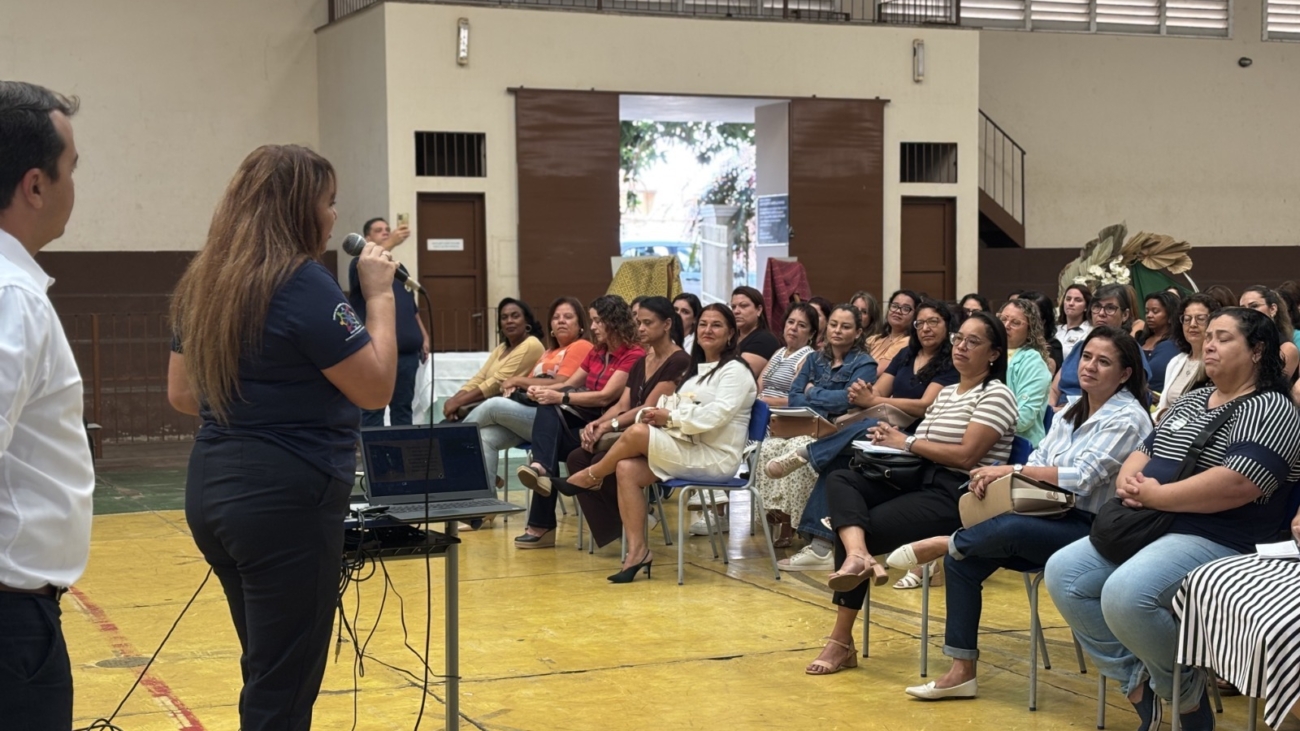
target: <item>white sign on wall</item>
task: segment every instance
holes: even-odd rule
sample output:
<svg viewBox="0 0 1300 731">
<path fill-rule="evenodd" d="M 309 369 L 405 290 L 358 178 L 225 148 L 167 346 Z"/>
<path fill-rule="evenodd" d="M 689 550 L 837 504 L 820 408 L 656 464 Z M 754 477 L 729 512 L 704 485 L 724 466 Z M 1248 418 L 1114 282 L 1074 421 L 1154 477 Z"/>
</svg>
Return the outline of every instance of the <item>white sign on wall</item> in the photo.
<svg viewBox="0 0 1300 731">
<path fill-rule="evenodd" d="M 464 251 L 464 239 L 427 239 L 426 244 L 427 250 L 432 251 Z"/>
</svg>

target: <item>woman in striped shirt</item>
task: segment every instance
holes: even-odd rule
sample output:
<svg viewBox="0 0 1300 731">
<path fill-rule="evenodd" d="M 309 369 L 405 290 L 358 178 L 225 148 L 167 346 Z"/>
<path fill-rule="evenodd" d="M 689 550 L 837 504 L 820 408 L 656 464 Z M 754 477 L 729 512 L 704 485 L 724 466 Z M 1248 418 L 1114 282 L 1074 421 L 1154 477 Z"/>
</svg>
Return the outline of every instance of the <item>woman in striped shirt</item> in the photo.
<svg viewBox="0 0 1300 731">
<path fill-rule="evenodd" d="M 1125 455 L 1133 451 L 1152 430 L 1151 418 L 1140 402 L 1147 386 L 1138 345 L 1128 333 L 1103 326 L 1090 331 L 1082 346 L 1079 373 L 1083 394 L 1060 418 L 1024 465 L 982 467 L 972 471 L 970 491 L 982 500 L 988 484 L 1013 472 L 1056 485 L 1078 497 L 1075 509 L 1055 520 L 1007 513 L 962 530 L 900 547 L 886 561 L 893 568 L 906 568 L 942 557 L 947 580 L 945 654 L 955 659 L 950 670 L 938 680 L 905 689 L 909 695 L 928 700 L 976 697 L 977 637 L 982 608 L 981 583 L 999 569 L 1039 570 L 1058 549 L 1088 535 L 1094 516 L 1101 505 L 1114 496 L 1114 480 Z"/>
<path fill-rule="evenodd" d="M 961 526 L 957 499 L 971 469 L 1008 460 L 1017 417 L 1015 398 L 1002 381 L 1006 371 L 1006 333 L 1001 323 L 989 313 L 979 312 L 969 317 L 952 337 L 952 361 L 960 376 L 959 384 L 943 388 L 913 436 L 882 423 L 870 431 L 874 444 L 907 451 L 929 460 L 921 480 L 910 489 L 900 490 L 882 482 L 873 481 L 852 470 L 839 470 L 828 476 L 827 489 L 832 526 L 836 532 L 835 559 L 838 569 L 828 580 L 838 608 L 835 625 L 821 654 L 806 669 L 807 674 L 824 675 L 858 665 L 851 631 L 867 594 L 866 579 L 880 585 L 889 579 L 883 567 L 871 558 L 921 538 L 953 532 Z"/>
<path fill-rule="evenodd" d="M 1124 462 L 1117 481 L 1117 496 L 1127 508 L 1149 508 L 1173 517 L 1164 533 L 1119 565 L 1104 557 L 1092 540 L 1082 539 L 1060 550 L 1047 562 L 1045 583 L 1058 608 L 1104 676 L 1117 679 L 1142 721 L 1138 731 L 1156 729 L 1162 716 L 1160 699 L 1171 699 L 1178 626 L 1171 609 L 1173 596 L 1190 571 L 1213 560 L 1253 550 L 1254 543 L 1271 540 L 1285 519 L 1286 491 L 1278 489 L 1300 479 L 1300 419 L 1287 394 L 1278 329 L 1264 313 L 1234 307 L 1223 310 L 1208 324 L 1203 350 L 1205 370 L 1215 386 L 1192 391 L 1178 401 L 1154 432 Z M 1206 677 L 1198 670 L 1181 676 L 1181 726 L 1188 731 L 1213 729 L 1213 710 L 1203 698 Z M 1212 435 L 1197 458 L 1192 476 L 1179 480 L 1180 467 L 1197 437 L 1228 409 L 1227 419 Z"/>
</svg>

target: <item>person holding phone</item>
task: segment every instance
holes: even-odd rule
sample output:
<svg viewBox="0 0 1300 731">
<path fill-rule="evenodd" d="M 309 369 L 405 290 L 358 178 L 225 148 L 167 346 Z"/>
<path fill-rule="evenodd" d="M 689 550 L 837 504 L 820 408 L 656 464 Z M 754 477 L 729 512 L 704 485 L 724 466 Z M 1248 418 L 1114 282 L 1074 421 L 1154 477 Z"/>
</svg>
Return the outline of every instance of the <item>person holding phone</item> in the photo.
<svg viewBox="0 0 1300 731">
<path fill-rule="evenodd" d="M 398 375 L 391 402 L 387 406 L 391 425 L 410 425 L 413 421 L 413 407 L 416 376 L 419 368 L 431 351 L 430 335 L 420 315 L 419 304 L 415 294 L 406 290 L 403 284 L 395 278 L 391 285 L 397 305 L 396 319 L 398 346 Z M 392 231 L 384 218 L 372 218 L 363 225 L 362 233 L 368 243 L 374 243 L 390 253 L 408 238 L 410 233 L 405 214 L 398 214 L 398 228 Z M 362 322 L 366 322 L 367 310 L 358 273 L 358 259 L 354 258 L 349 265 L 349 301 Z M 385 408 L 362 411 L 362 427 L 384 426 Z M 405 267 L 399 264 L 398 269 L 406 271 Z"/>
</svg>

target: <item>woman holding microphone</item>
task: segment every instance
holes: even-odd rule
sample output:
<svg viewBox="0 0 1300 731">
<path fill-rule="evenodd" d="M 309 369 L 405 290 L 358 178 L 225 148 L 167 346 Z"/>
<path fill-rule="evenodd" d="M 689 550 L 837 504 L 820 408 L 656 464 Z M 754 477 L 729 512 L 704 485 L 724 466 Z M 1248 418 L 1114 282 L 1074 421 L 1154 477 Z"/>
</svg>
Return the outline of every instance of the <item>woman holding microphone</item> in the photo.
<svg viewBox="0 0 1300 731">
<path fill-rule="evenodd" d="M 340 579 L 344 519 L 354 478 L 360 409 L 380 409 L 389 403 L 396 376 L 395 302 L 391 284 L 397 265 L 383 248 L 368 243 L 357 264 L 368 313 L 364 326 L 321 259 L 335 222 L 335 170 L 322 156 L 299 146 L 263 146 L 245 158 L 218 205 L 205 244 L 180 281 L 172 305 L 174 340 L 168 375 L 168 400 L 177 410 L 203 418 L 188 465 L 185 514 L 196 543 L 223 586 L 243 653 L 240 722 L 243 731 L 308 730 L 325 667 L 332 618 Z"/>
</svg>

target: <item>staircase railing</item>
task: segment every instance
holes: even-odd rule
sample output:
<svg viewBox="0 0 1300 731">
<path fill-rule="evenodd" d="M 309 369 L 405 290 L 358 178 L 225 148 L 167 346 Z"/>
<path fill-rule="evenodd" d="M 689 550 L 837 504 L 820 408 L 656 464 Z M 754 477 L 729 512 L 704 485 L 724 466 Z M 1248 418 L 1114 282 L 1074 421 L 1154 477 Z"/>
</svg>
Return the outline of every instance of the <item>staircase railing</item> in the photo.
<svg viewBox="0 0 1300 731">
<path fill-rule="evenodd" d="M 1025 224 L 1025 150 L 1008 134 L 981 110 L 980 115 L 980 189 L 1020 224 Z"/>
</svg>

